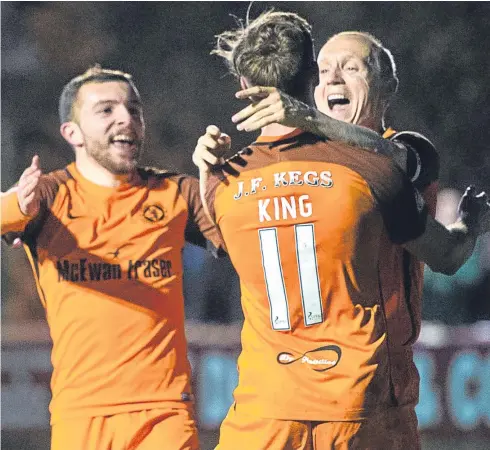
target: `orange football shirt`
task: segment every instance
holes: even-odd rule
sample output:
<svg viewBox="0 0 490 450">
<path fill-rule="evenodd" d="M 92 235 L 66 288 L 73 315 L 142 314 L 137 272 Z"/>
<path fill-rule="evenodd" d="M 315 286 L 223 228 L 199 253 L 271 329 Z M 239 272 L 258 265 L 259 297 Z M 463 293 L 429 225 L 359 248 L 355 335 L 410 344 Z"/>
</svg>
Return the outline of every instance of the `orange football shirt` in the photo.
<svg viewBox="0 0 490 450">
<path fill-rule="evenodd" d="M 219 246 L 219 234 L 203 212 L 197 179 L 188 176 L 156 172 L 151 169 L 140 169 L 137 182 L 112 188 L 94 184 L 82 176 L 73 162 L 67 168 L 41 177 L 42 211 L 35 221 L 23 216 L 18 207 L 15 188 L 2 196 L 2 233 L 20 232 L 34 272 L 40 296 L 45 308 L 53 343 L 52 356 L 53 370 L 52 381 L 51 422 L 80 417 L 106 415 L 168 406 L 170 401 L 175 407 L 183 407 L 192 400 L 185 334 L 181 252 L 186 240 L 205 246 L 204 236 Z"/>
<path fill-rule="evenodd" d="M 380 280 L 385 302 L 385 310 L 388 320 L 389 333 L 392 337 L 389 341 L 392 365 L 393 391 L 393 400 L 398 405 L 414 405 L 418 403 L 419 393 L 419 375 L 414 362 L 412 345 L 418 338 L 421 326 L 421 318 L 424 265 L 401 246 L 395 245 L 388 239 L 384 239 L 382 244 L 383 258 L 380 273 Z M 417 154 L 418 167 L 414 167 L 415 171 L 412 181 L 422 195 L 428 208 L 429 215 L 435 217 L 437 198 L 439 164 L 437 152 L 430 141 L 420 134 L 406 131 L 398 132 L 390 128 L 382 136 L 401 143 Z"/>
<path fill-rule="evenodd" d="M 237 411 L 265 418 L 323 421 L 356 420 L 394 405 L 389 341 L 395 331 L 388 326 L 380 277 L 384 256 L 380 245 L 386 237 L 398 244 L 416 238 L 424 231 L 427 210 L 408 179 L 389 158 L 372 152 L 322 139 L 297 130 L 289 135 L 277 138 L 262 138 L 233 157 L 209 178 L 206 188 L 206 201 L 211 214 L 220 228 L 232 261 L 241 280 L 242 304 L 245 320 L 242 332 L 242 351 L 238 361 L 239 382 L 234 394 Z"/>
</svg>

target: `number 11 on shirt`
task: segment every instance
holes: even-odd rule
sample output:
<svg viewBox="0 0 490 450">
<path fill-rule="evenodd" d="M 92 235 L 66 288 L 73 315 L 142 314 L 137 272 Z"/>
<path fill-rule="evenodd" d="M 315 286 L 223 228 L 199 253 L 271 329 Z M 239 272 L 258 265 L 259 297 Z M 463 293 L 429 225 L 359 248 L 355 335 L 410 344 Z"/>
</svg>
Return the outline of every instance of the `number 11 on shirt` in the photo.
<svg viewBox="0 0 490 450">
<path fill-rule="evenodd" d="M 309 326 L 323 322 L 323 315 L 315 245 L 314 224 L 299 224 L 294 226 L 296 250 L 296 256 L 305 326 Z M 279 331 L 290 330 L 290 322 L 287 293 L 284 279 L 277 235 L 277 228 L 264 228 L 259 230 L 259 235 L 262 263 L 270 307 L 272 328 Z"/>
</svg>

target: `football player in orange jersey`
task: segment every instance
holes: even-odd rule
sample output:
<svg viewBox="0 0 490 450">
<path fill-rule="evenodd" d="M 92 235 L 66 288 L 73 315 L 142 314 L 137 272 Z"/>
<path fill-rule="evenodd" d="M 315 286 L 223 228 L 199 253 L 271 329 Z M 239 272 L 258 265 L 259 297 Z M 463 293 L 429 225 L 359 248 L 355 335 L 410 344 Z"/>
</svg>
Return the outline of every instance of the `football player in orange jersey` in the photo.
<svg viewBox="0 0 490 450">
<path fill-rule="evenodd" d="M 319 52 L 319 83 L 315 90 L 316 109 L 290 96 L 276 88 L 255 86 L 237 93 L 238 98 L 247 99 L 252 98 L 254 102 L 235 115 L 232 120 L 237 123 L 240 130 L 254 131 L 274 122 L 305 129 L 315 134 L 367 148 L 392 157 L 399 167 L 405 171 L 424 198 L 430 214 L 435 217 L 439 160 L 436 150 L 430 141 L 419 133 L 406 131 L 398 132 L 385 127 L 385 113 L 398 88 L 398 81 L 395 63 L 391 54 L 377 39 L 368 33 L 344 32 L 331 37 Z M 394 394 L 397 404 L 417 403 L 419 390 L 418 376 L 414 363 L 411 344 L 415 343 L 420 331 L 424 265 L 401 246 L 386 241 L 382 243 L 386 270 L 380 271 L 380 285 L 384 292 L 386 308 L 392 319 L 387 326 L 403 327 L 405 346 L 396 348 L 393 352 L 394 367 L 393 372 L 394 377 L 404 377 L 405 383 L 398 385 Z M 209 137 L 204 137 L 215 151 L 227 151 L 226 145 L 220 145 Z M 201 145 L 196 150 L 195 159 L 206 158 L 206 146 Z"/>
<path fill-rule="evenodd" d="M 203 213 L 197 178 L 137 166 L 145 136 L 142 101 L 130 74 L 95 66 L 66 84 L 60 97 L 59 109 L 62 135 L 75 151 L 75 162 L 60 170 L 47 174 L 41 172 L 39 157 L 35 156 L 15 187 L 1 195 L 2 232 L 8 241 L 20 236 L 32 266 L 41 300 L 44 304 L 53 344 L 52 400 L 50 405 L 52 432 L 52 450 L 154 450 L 158 448 L 195 450 L 199 448 L 184 327 L 181 251 L 186 240 L 205 247 L 209 239 L 219 249 L 220 241 L 216 229 Z"/>
<path fill-rule="evenodd" d="M 413 324 L 400 297 L 389 295 L 399 286 L 382 276 L 392 268 L 384 253 L 390 242 L 401 245 L 436 270 L 452 274 L 471 255 L 477 235 L 490 229 L 490 210 L 485 193 L 477 196 L 470 188 L 462 199 L 460 220 L 446 229 L 427 215 L 427 208 L 405 175 L 385 156 L 322 138 L 286 125 L 271 123 L 263 127 L 258 140 L 211 171 L 200 157 L 204 151 L 226 146 L 230 139 L 214 126 L 199 141 L 194 161 L 200 166 L 202 194 L 211 217 L 219 226 L 240 279 L 245 320 L 242 335 L 242 352 L 239 358 L 239 383 L 234 395 L 235 401 L 221 427 L 219 449 L 344 449 L 419 448 L 415 411 L 416 396 L 403 390 L 413 388 L 413 367 L 399 367 L 400 358 L 409 356 L 404 347 L 412 341 Z M 317 72 L 309 24 L 294 13 L 267 12 L 243 28 L 220 35 L 217 50 L 246 89 L 261 85 L 274 86 L 310 105 Z"/>
</svg>

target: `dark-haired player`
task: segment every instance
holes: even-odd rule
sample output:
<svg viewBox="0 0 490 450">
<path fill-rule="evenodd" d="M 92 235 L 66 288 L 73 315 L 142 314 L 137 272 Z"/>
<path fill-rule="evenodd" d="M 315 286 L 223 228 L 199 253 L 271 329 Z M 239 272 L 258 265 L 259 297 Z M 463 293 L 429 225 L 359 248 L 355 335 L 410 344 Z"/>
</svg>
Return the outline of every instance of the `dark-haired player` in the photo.
<svg viewBox="0 0 490 450">
<path fill-rule="evenodd" d="M 60 170 L 47 174 L 42 174 L 39 158 L 35 156 L 15 187 L 2 195 L 2 232 L 9 241 L 20 235 L 32 266 L 41 300 L 45 308 L 53 344 L 52 400 L 50 406 L 52 430 L 52 450 L 154 450 L 159 448 L 195 450 L 199 448 L 194 412 L 184 324 L 181 251 L 186 240 L 204 246 L 207 238 L 219 246 L 216 230 L 203 213 L 197 180 L 188 176 L 138 167 L 145 134 L 142 101 L 131 76 L 122 72 L 93 67 L 64 86 L 59 106 L 62 135 L 75 151 L 75 162 Z"/>
</svg>

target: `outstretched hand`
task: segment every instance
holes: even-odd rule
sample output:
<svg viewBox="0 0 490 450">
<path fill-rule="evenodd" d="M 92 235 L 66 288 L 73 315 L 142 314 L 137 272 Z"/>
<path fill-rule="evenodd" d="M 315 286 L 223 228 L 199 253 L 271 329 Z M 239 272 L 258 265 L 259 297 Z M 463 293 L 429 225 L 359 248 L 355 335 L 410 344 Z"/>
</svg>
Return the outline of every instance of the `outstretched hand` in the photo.
<svg viewBox="0 0 490 450">
<path fill-rule="evenodd" d="M 19 206 L 22 213 L 27 216 L 34 217 L 39 213 L 40 209 L 41 192 L 39 187 L 40 179 L 42 172 L 40 166 L 40 161 L 39 156 L 35 155 L 32 160 L 31 164 L 22 174 L 19 180 L 17 188 L 17 197 Z"/>
<path fill-rule="evenodd" d="M 226 134 L 221 132 L 219 128 L 215 125 L 211 125 L 206 128 L 206 133 L 199 138 L 192 157 L 193 163 L 201 170 L 208 170 L 210 166 L 216 166 L 224 163 L 224 155 L 231 149 L 231 138 Z"/>
<path fill-rule="evenodd" d="M 252 103 L 233 116 L 232 121 L 238 124 L 236 129 L 247 131 L 256 131 L 269 124 L 276 123 L 287 126 L 307 129 L 308 122 L 311 121 L 312 113 L 312 108 L 306 104 L 294 98 L 274 87 L 269 87 L 255 86 L 236 93 L 236 97 L 240 99 L 250 99 Z"/>
<path fill-rule="evenodd" d="M 458 206 L 458 214 L 460 219 L 468 228 L 470 230 L 477 235 L 480 235 L 490 231 L 490 205 L 488 196 L 484 191 L 477 194 L 475 186 L 469 186 L 466 190 L 461 199 Z"/>
</svg>

